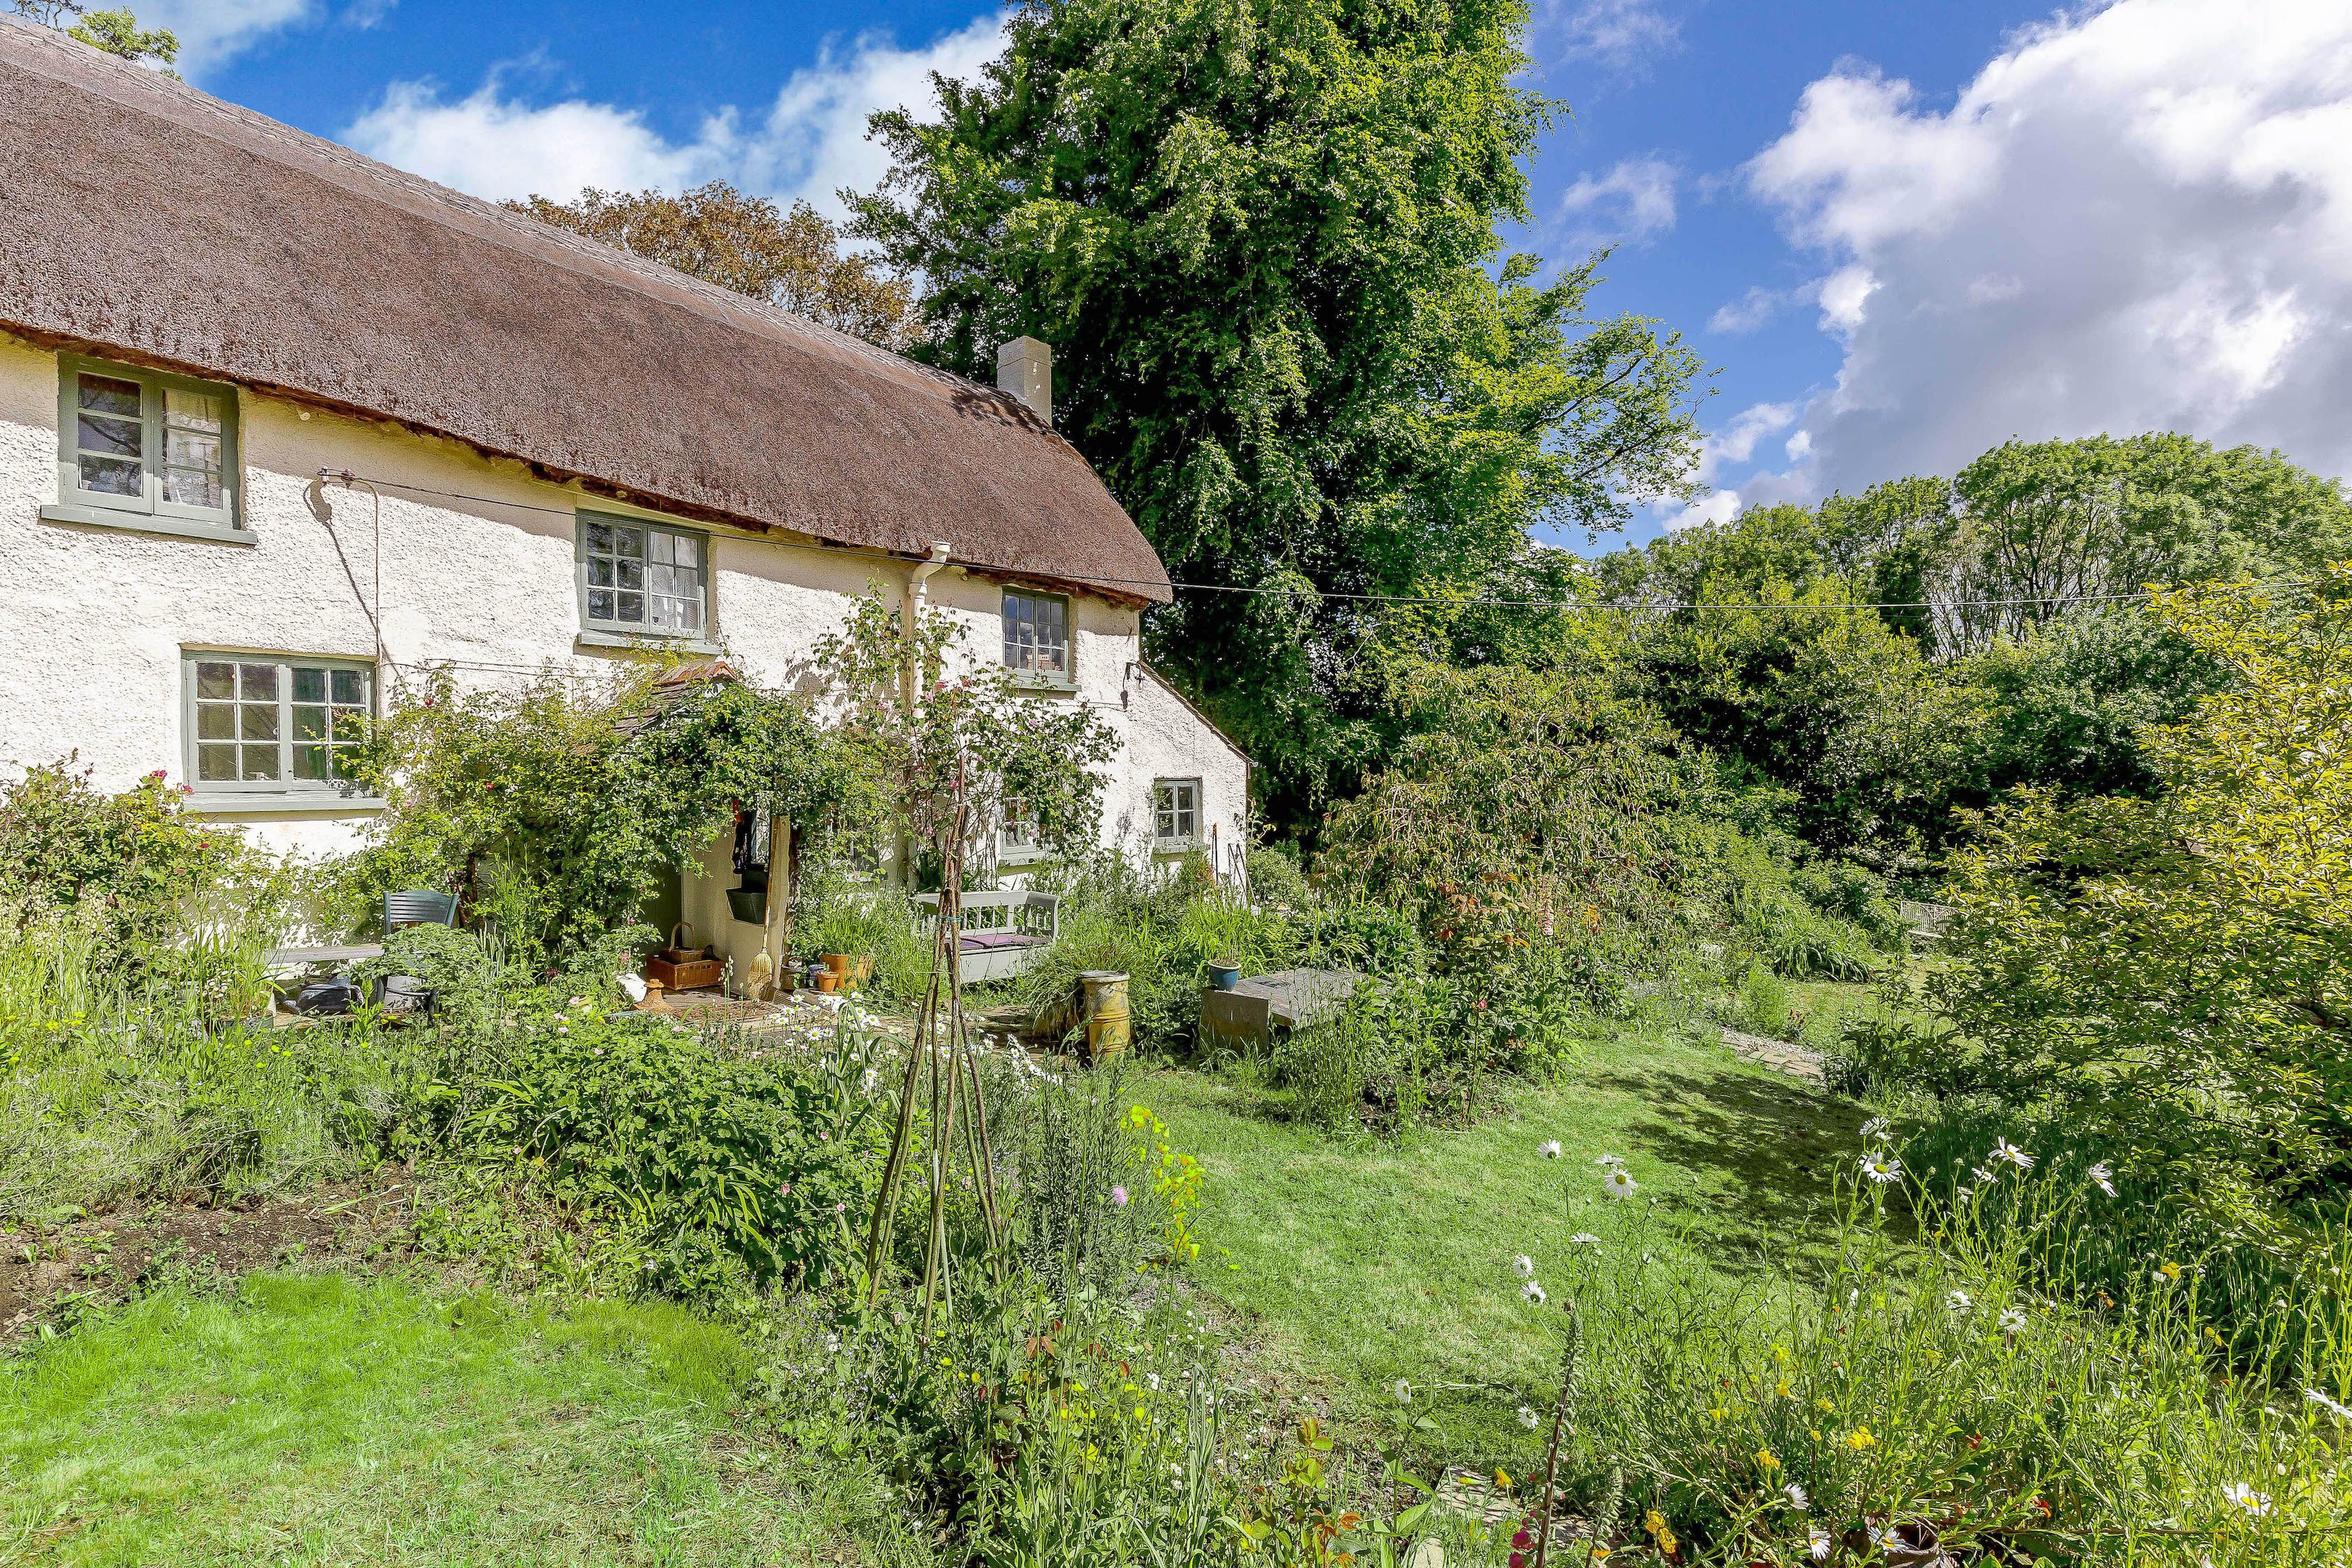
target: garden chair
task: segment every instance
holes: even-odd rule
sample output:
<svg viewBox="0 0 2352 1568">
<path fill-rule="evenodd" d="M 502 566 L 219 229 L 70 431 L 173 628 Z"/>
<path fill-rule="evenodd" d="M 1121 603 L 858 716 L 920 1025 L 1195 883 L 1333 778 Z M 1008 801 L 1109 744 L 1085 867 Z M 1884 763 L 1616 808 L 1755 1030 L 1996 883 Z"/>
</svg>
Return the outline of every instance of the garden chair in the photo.
<svg viewBox="0 0 2352 1568">
<path fill-rule="evenodd" d="M 383 897 L 383 923 L 386 935 L 408 926 L 423 924 L 453 925 L 456 901 L 455 894 L 431 889 L 412 889 L 387 893 Z"/>
</svg>

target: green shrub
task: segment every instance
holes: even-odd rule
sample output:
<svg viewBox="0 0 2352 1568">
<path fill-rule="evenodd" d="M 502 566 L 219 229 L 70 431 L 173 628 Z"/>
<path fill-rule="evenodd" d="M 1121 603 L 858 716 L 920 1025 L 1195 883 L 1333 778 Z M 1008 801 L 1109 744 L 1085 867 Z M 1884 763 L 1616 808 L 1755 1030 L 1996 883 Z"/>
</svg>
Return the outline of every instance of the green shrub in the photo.
<svg viewBox="0 0 2352 1568">
<path fill-rule="evenodd" d="M 996 1143 L 1015 1152 L 1014 1234 L 1020 1264 L 1061 1300 L 1089 1292 L 1114 1299 L 1134 1289 L 1139 1274 L 1155 1265 L 1188 1262 L 1199 1250 L 1191 1232 L 1202 1179 L 1197 1160 L 1171 1147 L 1166 1129 L 1148 1109 L 1128 1100 L 1124 1071 L 1117 1068 L 1032 1081 L 1024 1093 L 1007 1100 L 1014 1114 L 994 1121 Z"/>
<path fill-rule="evenodd" d="M 928 990 L 933 957 L 930 937 L 918 922 L 916 909 L 899 889 L 883 883 L 853 879 L 834 870 L 807 879 L 804 898 L 794 917 L 793 954 L 805 963 L 828 952 L 869 956 L 874 960 L 873 986 L 884 994 L 908 1005 L 919 1004 Z"/>
<path fill-rule="evenodd" d="M 536 1190 L 626 1232 L 645 1257 L 646 1282 L 680 1295 L 726 1299 L 743 1283 L 816 1287 L 862 1273 L 862 1215 L 869 1212 L 887 1147 L 887 1105 L 874 1091 L 879 1038 L 854 1023 L 842 1023 L 820 1049 L 754 1052 L 650 1016 L 604 1018 L 592 1004 L 555 1005 L 544 997 L 524 1000 L 533 1009 L 507 1026 L 514 1039 L 503 1072 L 454 1131 L 461 1146 L 514 1169 L 525 1196 Z"/>
<path fill-rule="evenodd" d="M 1294 849 L 1287 846 L 1268 844 L 1250 849 L 1246 858 L 1246 871 L 1250 901 L 1255 905 L 1266 907 L 1279 913 L 1305 910 L 1314 896 Z"/>
<path fill-rule="evenodd" d="M 1787 1038 L 1791 1020 L 1789 988 L 1768 967 L 1758 963 L 1749 967 L 1740 986 L 1736 1018 L 1742 1027 L 1771 1038 Z"/>
</svg>

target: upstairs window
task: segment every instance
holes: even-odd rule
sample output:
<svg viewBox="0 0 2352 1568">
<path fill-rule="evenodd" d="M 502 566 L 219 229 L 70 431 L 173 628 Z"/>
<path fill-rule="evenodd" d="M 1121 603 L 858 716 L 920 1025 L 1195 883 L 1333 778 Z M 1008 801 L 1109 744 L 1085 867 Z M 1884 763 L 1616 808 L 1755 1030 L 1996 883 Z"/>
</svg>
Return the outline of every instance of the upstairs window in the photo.
<svg viewBox="0 0 2352 1568">
<path fill-rule="evenodd" d="M 237 534 L 236 395 L 233 387 L 64 354 L 60 359 L 60 504 L 43 512 L 53 521 L 106 523 L 183 533 Z"/>
<path fill-rule="evenodd" d="M 350 762 L 370 719 L 373 670 L 366 664 L 310 658 L 192 652 L 183 658 L 188 738 L 186 773 L 198 793 L 350 794 Z"/>
<path fill-rule="evenodd" d="M 1200 843 L 1200 781 L 1196 779 L 1160 779 L 1154 782 L 1154 837 L 1156 849 L 1171 850 L 1189 848 Z"/>
<path fill-rule="evenodd" d="M 1006 589 L 1003 597 L 1003 662 L 1008 669 L 1038 683 L 1068 686 L 1073 679 L 1069 629 L 1069 605 L 1066 597 Z"/>
<path fill-rule="evenodd" d="M 579 548 L 583 625 L 592 629 L 660 637 L 701 638 L 707 624 L 708 538 L 702 533 L 618 516 L 585 513 L 581 515 Z"/>
</svg>

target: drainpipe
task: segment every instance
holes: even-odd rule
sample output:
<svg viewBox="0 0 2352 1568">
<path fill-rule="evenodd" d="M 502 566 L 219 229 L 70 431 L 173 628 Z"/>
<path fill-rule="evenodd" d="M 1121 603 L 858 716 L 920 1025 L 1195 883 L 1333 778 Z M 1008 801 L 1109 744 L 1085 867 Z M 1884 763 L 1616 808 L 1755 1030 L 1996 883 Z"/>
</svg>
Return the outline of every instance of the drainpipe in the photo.
<svg viewBox="0 0 2352 1568">
<path fill-rule="evenodd" d="M 918 640 L 920 613 L 927 604 L 927 586 L 929 579 L 950 562 L 950 545 L 947 541 L 933 542 L 929 557 L 912 565 L 903 601 L 902 616 L 906 650 L 901 669 L 902 703 L 911 712 L 919 698 Z M 897 847 L 898 876 L 901 886 L 911 890 L 914 876 L 912 840 L 902 835 Z"/>
</svg>

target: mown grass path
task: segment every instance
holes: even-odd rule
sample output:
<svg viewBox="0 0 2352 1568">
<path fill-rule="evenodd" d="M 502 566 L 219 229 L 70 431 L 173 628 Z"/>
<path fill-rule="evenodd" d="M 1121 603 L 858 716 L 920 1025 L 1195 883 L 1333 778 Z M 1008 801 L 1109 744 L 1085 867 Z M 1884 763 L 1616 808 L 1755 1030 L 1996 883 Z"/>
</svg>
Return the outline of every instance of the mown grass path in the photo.
<svg viewBox="0 0 2352 1568">
<path fill-rule="evenodd" d="M 0 1368 L 0 1563 L 176 1565 L 273 1563 L 587 1564 L 800 1563 L 850 1540 L 863 1542 L 868 1563 L 896 1561 L 897 1511 L 857 1465 L 802 1460 L 730 1433 L 727 1403 L 747 1353 L 733 1333 L 667 1306 L 588 1303 L 553 1319 L 480 1297 L 437 1298 L 394 1281 L 326 1275 L 250 1275 L 226 1295 L 169 1289 Z"/>
<path fill-rule="evenodd" d="M 1855 1109 L 1791 1079 L 1743 1061 L 1717 1041 L 1648 1030 L 1599 1044 L 1556 1084 L 1507 1089 L 1501 1110 L 1468 1129 L 1420 1131 L 1396 1141 L 1326 1134 L 1286 1123 L 1261 1092 L 1188 1071 L 1165 1071 L 1132 1080 L 1129 1091 L 1164 1116 L 1180 1147 L 1199 1156 L 1208 1171 L 1199 1284 L 1251 1320 L 1241 1331 L 1273 1374 L 1327 1391 L 1344 1419 L 1400 1436 L 1419 1418 L 1426 1447 L 1524 1466 L 1536 1443 L 1515 1418 L 1521 1404 L 1547 1409 L 1554 1381 L 1558 1334 L 1521 1300 L 1513 1256 L 1530 1255 L 1541 1279 L 1559 1279 L 1575 1233 L 1626 1226 L 1621 1205 L 1651 1206 L 1644 1244 L 1691 1268 L 1730 1273 L 1756 1268 L 1765 1250 L 1800 1245 L 1829 1194 L 1832 1165 L 1859 1154 Z M 1630 1199 L 1605 1196 L 1599 1157 L 1619 1155 L 1639 1187 Z M 1539 1157 L 1538 1144 L 1557 1138 L 1564 1148 L 1558 1162 Z M 1415 1391 L 1409 1408 L 1394 1398 L 1399 1379 Z"/>
</svg>

